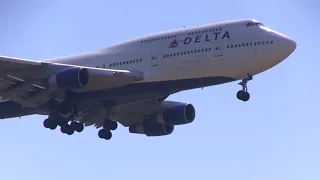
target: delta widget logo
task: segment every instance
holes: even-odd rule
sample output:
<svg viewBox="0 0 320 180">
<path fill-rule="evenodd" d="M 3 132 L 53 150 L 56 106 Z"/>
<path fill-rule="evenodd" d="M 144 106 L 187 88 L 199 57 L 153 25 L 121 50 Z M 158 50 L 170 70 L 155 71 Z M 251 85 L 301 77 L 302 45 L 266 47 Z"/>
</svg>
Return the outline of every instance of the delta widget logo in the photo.
<svg viewBox="0 0 320 180">
<path fill-rule="evenodd" d="M 178 46 L 178 41 L 176 39 L 172 41 L 168 47 L 171 48 L 179 47 Z"/>
</svg>

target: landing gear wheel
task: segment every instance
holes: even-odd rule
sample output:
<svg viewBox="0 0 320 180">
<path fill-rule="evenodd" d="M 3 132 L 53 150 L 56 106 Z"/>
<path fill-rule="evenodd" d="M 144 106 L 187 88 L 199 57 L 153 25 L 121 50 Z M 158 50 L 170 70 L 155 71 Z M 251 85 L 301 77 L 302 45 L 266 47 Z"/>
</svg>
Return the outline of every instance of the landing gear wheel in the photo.
<svg viewBox="0 0 320 180">
<path fill-rule="evenodd" d="M 109 119 L 105 119 L 104 125 L 103 128 L 106 129 L 112 130 L 116 130 L 118 126 L 118 123 L 115 121 L 113 121 Z"/>
<path fill-rule="evenodd" d="M 250 98 L 250 94 L 248 92 L 241 90 L 237 92 L 237 98 L 240 100 L 244 101 L 248 101 Z"/>
<path fill-rule="evenodd" d="M 70 125 L 66 124 L 65 124 L 61 126 L 61 132 L 65 134 L 72 135 L 74 133 L 74 129 L 72 129 Z"/>
<path fill-rule="evenodd" d="M 44 120 L 43 124 L 45 128 L 48 128 L 52 130 L 56 129 L 57 125 L 54 121 L 50 119 L 45 119 L 47 120 Z"/>
<path fill-rule="evenodd" d="M 100 138 L 108 140 L 112 138 L 112 134 L 109 130 L 105 129 L 101 129 L 100 131 L 99 129 L 98 135 Z"/>
<path fill-rule="evenodd" d="M 248 91 L 247 85 L 248 81 L 252 80 L 253 79 L 252 75 L 248 74 L 247 73 L 247 77 L 242 80 L 242 81 L 238 84 L 242 86 L 242 90 L 238 91 L 237 94 L 237 98 L 240 100 L 244 101 L 248 101 L 250 99 L 250 95 Z"/>
<path fill-rule="evenodd" d="M 70 127 L 74 130 L 78 132 L 82 132 L 84 129 L 84 125 L 83 124 L 78 122 L 72 121 L 70 125 Z"/>
<path fill-rule="evenodd" d="M 118 126 L 118 123 L 115 121 L 109 121 L 108 125 L 110 130 L 116 130 Z"/>
<path fill-rule="evenodd" d="M 70 135 L 74 134 L 74 130 L 70 128 L 71 129 L 67 129 L 69 130 L 65 133 L 68 135 Z"/>
</svg>

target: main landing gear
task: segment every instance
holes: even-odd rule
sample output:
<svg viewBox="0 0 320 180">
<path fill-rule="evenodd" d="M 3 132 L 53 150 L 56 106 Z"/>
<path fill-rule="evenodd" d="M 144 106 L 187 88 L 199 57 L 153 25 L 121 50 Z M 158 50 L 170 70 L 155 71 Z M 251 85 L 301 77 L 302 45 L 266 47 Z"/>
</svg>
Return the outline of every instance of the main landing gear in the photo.
<svg viewBox="0 0 320 180">
<path fill-rule="evenodd" d="M 73 109 L 73 111 L 61 113 L 61 111 L 58 111 L 51 114 L 47 119 L 43 121 L 43 126 L 46 128 L 53 130 L 60 126 L 60 129 L 62 133 L 70 135 L 74 134 L 74 132 L 82 132 L 84 129 L 84 124 L 73 120 L 75 115 L 76 114 L 77 114 L 75 109 Z M 105 105 L 104 110 L 106 110 L 106 117 L 104 121 L 103 128 L 99 130 L 98 135 L 100 138 L 108 140 L 112 138 L 112 134 L 111 131 L 116 130 L 119 124 L 115 121 L 112 121 L 111 118 L 110 119 L 112 107 L 115 107 L 115 103 L 111 102 L 111 103 Z"/>
<path fill-rule="evenodd" d="M 248 101 L 250 99 L 250 95 L 248 91 L 247 85 L 248 81 L 249 81 L 253 79 L 252 75 L 249 75 L 248 73 L 247 77 L 242 80 L 242 81 L 238 84 L 242 86 L 242 90 L 239 90 L 237 93 L 237 98 L 240 100 L 244 101 Z"/>
<path fill-rule="evenodd" d="M 118 126 L 117 122 L 113 121 L 108 118 L 106 119 L 105 119 L 104 123 L 103 128 L 99 130 L 98 135 L 101 139 L 104 139 L 109 140 L 113 137 L 112 136 L 111 130 L 116 130 Z"/>
<path fill-rule="evenodd" d="M 75 131 L 78 132 L 82 132 L 84 129 L 84 125 L 81 123 L 75 121 L 71 121 L 69 125 L 68 123 L 69 122 L 61 117 L 57 116 L 50 115 L 48 119 L 44 120 L 43 124 L 45 128 L 49 128 L 49 129 L 53 130 L 57 128 L 57 126 L 61 126 L 60 127 L 61 132 L 65 134 L 72 135 Z"/>
</svg>

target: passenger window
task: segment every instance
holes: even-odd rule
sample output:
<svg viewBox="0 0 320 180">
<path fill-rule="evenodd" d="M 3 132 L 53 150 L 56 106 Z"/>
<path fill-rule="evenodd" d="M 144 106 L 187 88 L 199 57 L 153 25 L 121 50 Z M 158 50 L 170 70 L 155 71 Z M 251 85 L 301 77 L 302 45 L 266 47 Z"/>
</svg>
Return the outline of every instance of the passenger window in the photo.
<svg viewBox="0 0 320 180">
<path fill-rule="evenodd" d="M 231 48 L 233 48 L 233 45 L 231 45 Z"/>
<path fill-rule="evenodd" d="M 270 44 L 273 44 L 273 41 L 271 41 Z"/>
<path fill-rule="evenodd" d="M 249 46 L 249 43 L 246 43 L 246 46 Z"/>
</svg>

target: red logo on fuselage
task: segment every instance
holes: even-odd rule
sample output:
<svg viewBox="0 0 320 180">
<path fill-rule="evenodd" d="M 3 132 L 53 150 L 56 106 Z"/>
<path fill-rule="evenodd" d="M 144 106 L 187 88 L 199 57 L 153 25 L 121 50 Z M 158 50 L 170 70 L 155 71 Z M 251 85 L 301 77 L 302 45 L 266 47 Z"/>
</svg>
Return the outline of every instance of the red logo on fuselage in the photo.
<svg viewBox="0 0 320 180">
<path fill-rule="evenodd" d="M 173 41 L 172 41 L 168 47 L 171 48 L 173 48 L 178 47 L 178 43 L 176 39 Z"/>
</svg>

